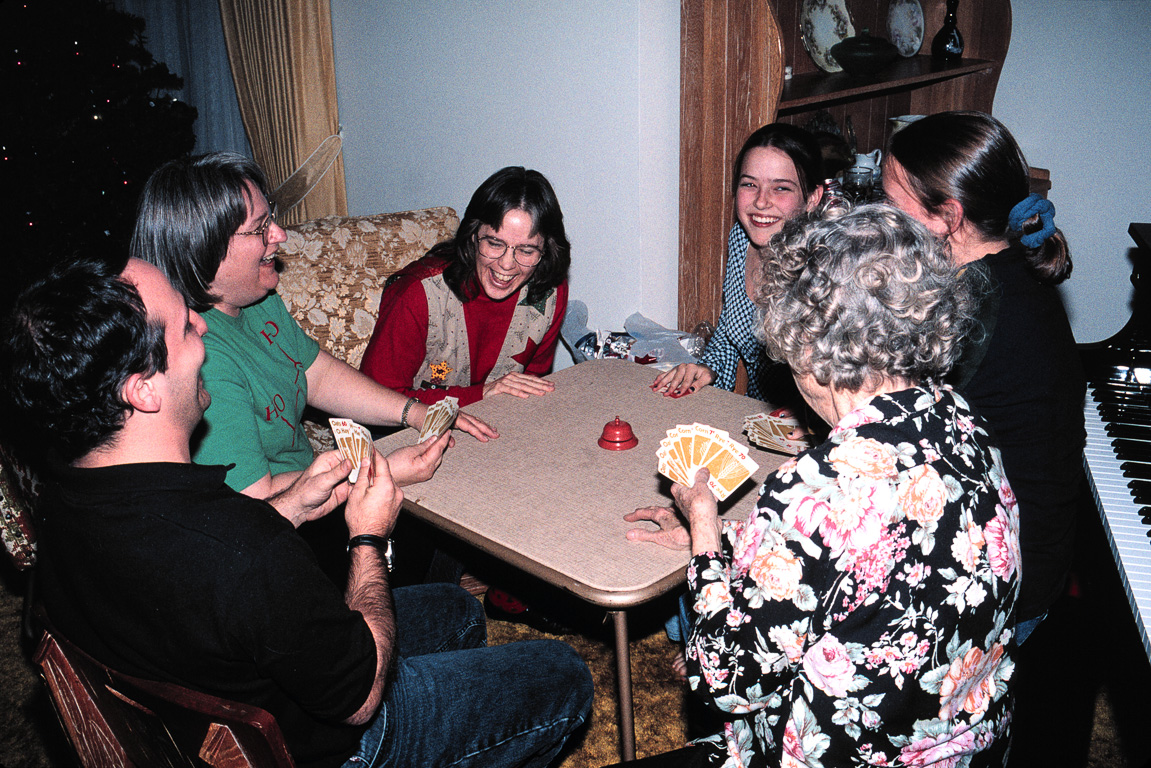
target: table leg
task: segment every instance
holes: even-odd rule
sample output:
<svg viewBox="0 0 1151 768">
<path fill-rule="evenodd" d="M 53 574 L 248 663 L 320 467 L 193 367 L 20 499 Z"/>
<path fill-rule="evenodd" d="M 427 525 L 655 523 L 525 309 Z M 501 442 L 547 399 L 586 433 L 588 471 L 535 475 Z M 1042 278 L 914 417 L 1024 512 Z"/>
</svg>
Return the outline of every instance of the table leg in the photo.
<svg viewBox="0 0 1151 768">
<path fill-rule="evenodd" d="M 624 763 L 635 760 L 636 752 L 630 661 L 630 652 L 626 611 L 611 611 L 615 632 L 615 652 L 617 664 L 617 677 L 619 700 L 619 713 L 623 759 Z"/>
</svg>

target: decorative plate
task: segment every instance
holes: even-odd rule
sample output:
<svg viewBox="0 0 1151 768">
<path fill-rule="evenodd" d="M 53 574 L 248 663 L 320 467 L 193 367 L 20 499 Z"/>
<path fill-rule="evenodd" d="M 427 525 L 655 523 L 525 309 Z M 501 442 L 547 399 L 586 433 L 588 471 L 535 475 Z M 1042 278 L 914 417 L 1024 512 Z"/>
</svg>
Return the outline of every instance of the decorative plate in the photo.
<svg viewBox="0 0 1151 768">
<path fill-rule="evenodd" d="M 842 68 L 829 53 L 832 46 L 855 34 L 853 23 L 845 4 L 845 0 L 803 0 L 800 16 L 800 28 L 804 47 L 819 68 L 830 73 L 841 72 Z"/>
<path fill-rule="evenodd" d="M 890 40 L 897 48 L 901 56 L 908 57 L 916 55 L 922 44 L 924 37 L 924 16 L 920 0 L 891 0 L 888 13 L 887 28 Z"/>
</svg>

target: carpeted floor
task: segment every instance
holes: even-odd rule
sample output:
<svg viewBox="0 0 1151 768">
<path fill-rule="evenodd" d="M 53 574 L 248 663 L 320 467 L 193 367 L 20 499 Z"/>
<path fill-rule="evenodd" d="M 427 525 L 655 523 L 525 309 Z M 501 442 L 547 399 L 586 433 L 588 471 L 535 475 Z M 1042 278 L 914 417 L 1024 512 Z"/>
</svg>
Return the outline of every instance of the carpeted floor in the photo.
<svg viewBox="0 0 1151 768">
<path fill-rule="evenodd" d="M 1107 575 L 1106 562 L 1092 566 L 1101 577 L 1090 580 L 1072 606 L 1049 618 L 1047 644 L 1036 644 L 1031 666 L 1058 689 L 1047 701 L 1051 712 L 1065 717 L 1039 717 L 1038 737 L 1053 749 L 1040 761 L 1018 753 L 1012 765 L 1141 768 L 1151 756 L 1151 735 L 1146 727 L 1151 710 L 1151 672 L 1122 595 L 1115 596 L 1114 569 Z M 0 563 L 0 768 L 59 768 L 75 764 L 44 691 L 19 639 L 24 578 L 4 561 Z M 663 634 L 660 621 L 670 608 L 656 605 L 632 616 L 632 656 L 638 756 L 642 757 L 681 747 L 688 738 L 688 723 L 699 723 L 704 715 L 669 674 L 674 649 Z M 566 749 L 559 768 L 597 768 L 619 761 L 619 740 L 614 657 L 609 624 L 579 634 L 562 636 L 584 657 L 593 673 L 597 694 L 589 728 Z M 492 644 L 543 635 L 525 627 L 494 621 L 488 627 Z M 1096 586 L 1110 597 L 1097 597 Z"/>
</svg>

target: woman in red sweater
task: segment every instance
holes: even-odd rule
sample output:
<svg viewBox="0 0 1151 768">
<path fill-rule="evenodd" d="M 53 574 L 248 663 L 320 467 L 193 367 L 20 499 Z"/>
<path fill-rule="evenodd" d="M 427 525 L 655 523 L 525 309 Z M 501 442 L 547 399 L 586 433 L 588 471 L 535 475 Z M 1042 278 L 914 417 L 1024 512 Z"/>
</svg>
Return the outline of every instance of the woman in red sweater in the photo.
<svg viewBox="0 0 1151 768">
<path fill-rule="evenodd" d="M 385 386 L 429 404 L 454 395 L 462 406 L 501 392 L 522 397 L 547 394 L 555 385 L 540 378 L 551 370 L 567 305 L 570 250 L 558 201 L 548 180 L 537 171 L 508 166 L 489 177 L 473 195 L 455 237 L 432 248 L 427 255 L 390 278 L 381 300 L 379 318 L 361 363 L 362 371 Z"/>
</svg>

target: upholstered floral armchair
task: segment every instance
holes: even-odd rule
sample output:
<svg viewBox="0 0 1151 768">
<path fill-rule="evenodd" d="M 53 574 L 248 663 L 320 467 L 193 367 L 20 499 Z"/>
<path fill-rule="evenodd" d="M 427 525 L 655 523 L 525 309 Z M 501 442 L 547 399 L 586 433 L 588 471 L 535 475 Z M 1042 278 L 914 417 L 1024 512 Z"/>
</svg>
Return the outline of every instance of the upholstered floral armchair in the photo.
<svg viewBox="0 0 1151 768">
<path fill-rule="evenodd" d="M 0 446 L 0 539 L 12 563 L 20 570 L 30 569 L 36 562 L 35 537 L 31 509 L 39 492 L 39 483 L 35 475 L 23 463 L 16 460 L 4 448 Z"/>
<path fill-rule="evenodd" d="M 288 309 L 306 332 L 318 340 L 322 348 L 358 368 L 376 322 L 383 286 L 390 275 L 422 256 L 434 245 L 453 236 L 459 225 L 458 216 L 451 207 L 438 207 L 405 212 L 347 217 L 328 217 L 285 227 L 289 239 L 279 249 L 283 269 L 278 290 Z M 333 444 L 327 425 L 306 421 L 305 425 L 314 449 L 329 450 Z"/>
</svg>

